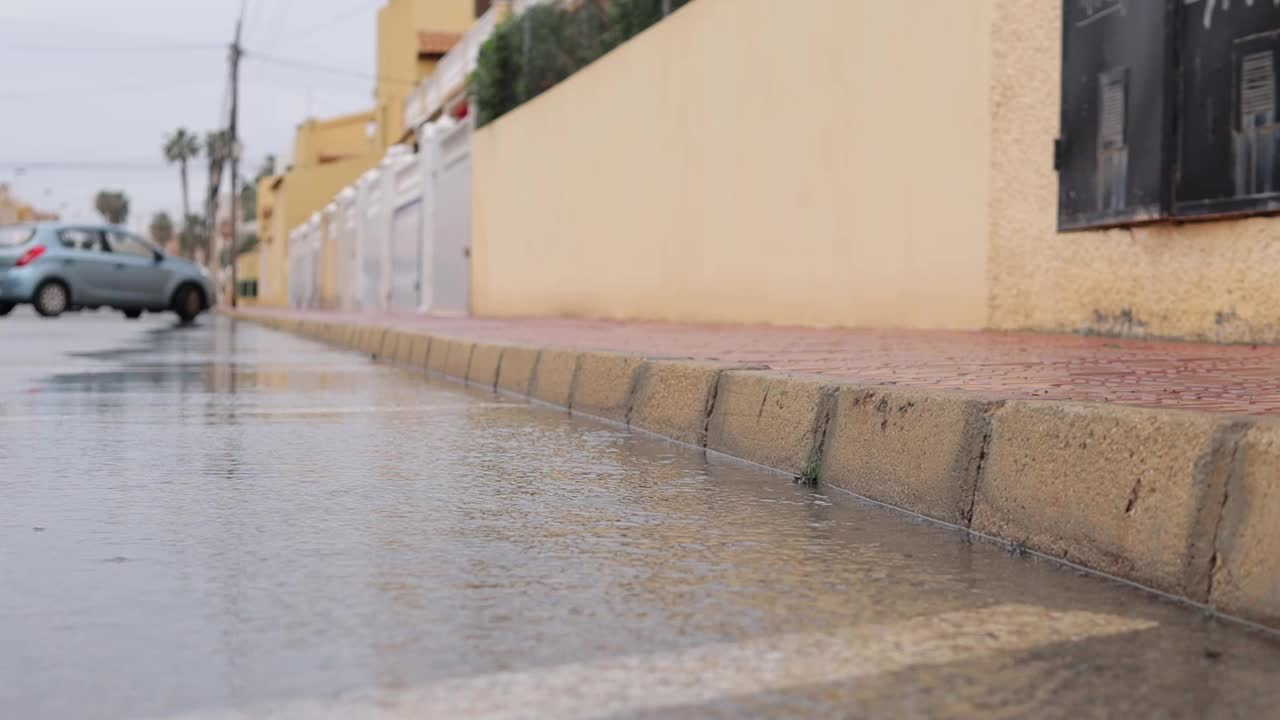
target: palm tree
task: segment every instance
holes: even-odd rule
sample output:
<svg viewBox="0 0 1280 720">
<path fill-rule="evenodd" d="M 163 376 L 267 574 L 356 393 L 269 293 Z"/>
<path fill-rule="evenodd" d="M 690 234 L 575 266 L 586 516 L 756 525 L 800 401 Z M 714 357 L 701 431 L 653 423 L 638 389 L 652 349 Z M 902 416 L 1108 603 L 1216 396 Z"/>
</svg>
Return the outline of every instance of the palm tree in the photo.
<svg viewBox="0 0 1280 720">
<path fill-rule="evenodd" d="M 123 192 L 102 190 L 95 197 L 95 208 L 103 217 L 108 222 L 115 225 L 123 224 L 127 219 L 129 212 L 129 199 Z"/>
<path fill-rule="evenodd" d="M 210 262 L 214 262 L 215 242 L 220 242 L 218 230 L 218 212 L 222 178 L 225 166 L 232 153 L 232 145 L 230 133 L 226 128 L 205 133 L 204 150 L 208 165 L 207 195 L 205 201 L 206 226 L 209 230 L 209 236 L 207 240 L 206 255 Z"/>
<path fill-rule="evenodd" d="M 172 220 L 168 214 L 164 212 L 159 212 L 154 215 L 149 226 L 149 230 L 152 241 L 161 247 L 167 250 L 174 237 L 175 229 Z"/>
<path fill-rule="evenodd" d="M 189 160 L 197 156 L 200 150 L 200 144 L 196 136 L 184 128 L 179 128 L 166 139 L 163 148 L 165 158 L 168 162 L 179 164 L 180 172 L 184 217 L 190 215 L 187 166 Z"/>
</svg>

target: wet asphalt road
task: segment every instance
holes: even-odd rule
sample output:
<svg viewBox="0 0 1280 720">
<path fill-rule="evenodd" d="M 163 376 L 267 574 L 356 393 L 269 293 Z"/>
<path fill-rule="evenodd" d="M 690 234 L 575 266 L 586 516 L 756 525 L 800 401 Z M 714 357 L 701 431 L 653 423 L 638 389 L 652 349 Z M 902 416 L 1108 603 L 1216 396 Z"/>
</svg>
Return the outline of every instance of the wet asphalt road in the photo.
<svg viewBox="0 0 1280 720">
<path fill-rule="evenodd" d="M 799 486 L 776 474 L 619 428 L 370 362 L 363 356 L 216 317 L 179 329 L 164 315 L 127 323 L 118 314 L 87 313 L 46 322 L 22 310 L 0 321 L 0 718 L 463 717 L 520 718 L 956 717 L 1280 717 L 1280 641 L 1110 581 L 1089 577 L 830 491 Z"/>
</svg>

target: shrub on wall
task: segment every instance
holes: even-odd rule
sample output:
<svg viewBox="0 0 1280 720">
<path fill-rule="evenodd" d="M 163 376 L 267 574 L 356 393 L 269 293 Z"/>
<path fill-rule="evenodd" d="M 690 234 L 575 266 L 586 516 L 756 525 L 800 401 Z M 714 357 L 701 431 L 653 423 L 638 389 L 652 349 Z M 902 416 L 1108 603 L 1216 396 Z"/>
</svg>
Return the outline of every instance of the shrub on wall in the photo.
<svg viewBox="0 0 1280 720">
<path fill-rule="evenodd" d="M 572 9 L 561 7 L 559 3 L 537 5 L 499 25 L 480 50 L 470 86 L 477 112 L 477 124 L 483 126 L 540 94 L 663 18 L 666 5 L 674 10 L 693 0 L 586 0 Z"/>
<path fill-rule="evenodd" d="M 477 58 L 477 67 L 470 79 L 469 85 L 476 109 L 477 125 L 484 125 L 518 106 L 520 102 L 517 92 L 517 87 L 522 70 L 521 27 L 519 22 L 509 18 L 498 26 L 488 40 L 482 45 Z"/>
</svg>

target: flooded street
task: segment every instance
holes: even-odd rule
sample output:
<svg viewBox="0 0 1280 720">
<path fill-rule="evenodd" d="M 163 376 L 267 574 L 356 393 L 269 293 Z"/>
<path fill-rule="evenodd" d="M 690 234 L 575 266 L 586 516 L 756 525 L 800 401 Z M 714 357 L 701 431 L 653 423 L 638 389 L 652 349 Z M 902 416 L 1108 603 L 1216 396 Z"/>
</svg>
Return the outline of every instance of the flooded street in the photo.
<svg viewBox="0 0 1280 720">
<path fill-rule="evenodd" d="M 194 328 L 175 327 L 168 314 L 127 323 L 118 313 L 85 313 L 44 322 L 23 308 L 0 322 L 0 718 L 463 717 L 495 718 L 1274 717 L 1280 700 L 1280 641 L 1118 583 L 1091 577 L 823 488 L 647 435 L 369 361 L 365 356 L 222 318 L 203 316 Z"/>
</svg>

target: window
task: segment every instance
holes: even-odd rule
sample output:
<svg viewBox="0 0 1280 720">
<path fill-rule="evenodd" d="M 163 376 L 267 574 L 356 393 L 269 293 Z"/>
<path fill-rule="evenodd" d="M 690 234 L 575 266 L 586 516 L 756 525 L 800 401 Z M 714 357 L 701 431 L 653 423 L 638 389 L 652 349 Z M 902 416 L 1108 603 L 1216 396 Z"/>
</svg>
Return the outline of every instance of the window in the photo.
<svg viewBox="0 0 1280 720">
<path fill-rule="evenodd" d="M 8 227 L 0 227 L 0 247 L 17 247 L 25 244 L 31 240 L 36 230 L 32 227 L 14 226 Z"/>
<path fill-rule="evenodd" d="M 59 242 L 68 249 L 88 251 L 101 251 L 101 233 L 97 230 L 74 228 L 69 228 L 58 231 Z"/>
<path fill-rule="evenodd" d="M 1280 53 L 1280 5 L 1274 2 L 1228 3 L 1217 0 L 1064 0 L 1060 138 L 1055 149 L 1055 165 L 1059 172 L 1059 228 L 1064 230 L 1122 225 L 1165 219 L 1188 219 L 1280 212 L 1280 119 L 1276 104 L 1280 86 L 1276 67 Z"/>
<path fill-rule="evenodd" d="M 118 254 L 149 258 L 154 258 L 157 251 L 145 241 L 135 236 L 113 231 L 106 233 L 111 252 Z"/>
</svg>

